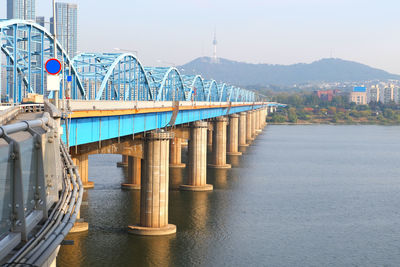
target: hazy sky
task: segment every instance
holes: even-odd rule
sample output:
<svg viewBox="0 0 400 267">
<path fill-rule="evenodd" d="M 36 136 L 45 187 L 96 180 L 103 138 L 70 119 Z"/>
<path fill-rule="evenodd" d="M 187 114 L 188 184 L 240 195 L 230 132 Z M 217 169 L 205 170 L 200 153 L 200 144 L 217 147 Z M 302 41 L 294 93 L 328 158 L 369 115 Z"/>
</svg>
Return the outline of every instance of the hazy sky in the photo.
<svg viewBox="0 0 400 267">
<path fill-rule="evenodd" d="M 140 60 L 146 65 L 153 65 L 162 62 L 173 63 L 177 65 L 185 63 L 199 56 L 211 56 L 214 26 L 217 30 L 218 48 L 218 57 L 254 63 L 287 64 L 312 61 L 331 56 L 360 62 L 395 73 L 400 74 L 400 36 L 399 32 L 400 18 L 400 1 L 395 0 L 213 0 L 91 0 L 65 1 L 78 3 L 78 22 L 79 30 L 78 51 L 105 51 L 112 52 L 115 47 L 138 51 Z M 36 0 L 37 15 L 51 16 L 51 0 Z M 5 17 L 6 0 L 0 0 L 0 17 Z"/>
</svg>

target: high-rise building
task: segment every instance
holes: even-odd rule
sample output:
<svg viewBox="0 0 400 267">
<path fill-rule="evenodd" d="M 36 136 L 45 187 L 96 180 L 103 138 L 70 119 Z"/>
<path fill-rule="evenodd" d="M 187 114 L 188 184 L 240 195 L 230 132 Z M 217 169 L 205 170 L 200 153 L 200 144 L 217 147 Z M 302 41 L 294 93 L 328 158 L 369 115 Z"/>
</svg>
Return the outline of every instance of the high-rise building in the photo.
<svg viewBox="0 0 400 267">
<path fill-rule="evenodd" d="M 34 21 L 36 17 L 35 14 L 35 0 L 7 0 L 7 19 L 17 19 L 28 20 L 32 20 Z"/>
<path fill-rule="evenodd" d="M 368 103 L 373 102 L 379 102 L 380 98 L 380 89 L 378 83 L 377 85 L 373 85 L 369 88 L 368 93 Z"/>
<path fill-rule="evenodd" d="M 77 50 L 77 4 L 65 3 L 57 2 L 56 5 L 57 32 L 56 33 L 57 39 L 61 44 L 66 51 L 70 58 L 75 57 Z M 51 29 L 51 33 L 55 34 L 54 33 L 54 27 L 53 18 L 50 19 Z"/>
<path fill-rule="evenodd" d="M 36 15 L 35 0 L 7 0 L 7 19 L 15 19 L 35 21 Z M 17 45 L 19 49 L 27 50 L 28 42 L 26 41 L 27 33 L 22 33 L 22 32 L 17 35 L 20 39 Z M 4 68 L 1 70 L 2 84 L 2 88 L 6 88 L 4 87 L 8 85 L 2 80 L 8 76 L 10 81 L 14 81 L 12 77 L 13 73 L 9 70 L 7 72 Z M 10 83 L 11 89 L 14 85 Z M 33 43 L 31 47 L 33 49 Z M 32 64 L 36 64 L 33 61 Z M 14 91 L 10 89 L 11 92 Z M 11 29 L 10 32 L 11 35 Z"/>
<path fill-rule="evenodd" d="M 43 27 L 45 27 L 45 17 L 43 16 L 39 16 L 37 17 L 36 18 L 36 23 Z"/>
<path fill-rule="evenodd" d="M 394 102 L 398 104 L 400 104 L 400 87 L 396 86 L 394 89 Z"/>
<path fill-rule="evenodd" d="M 366 105 L 367 103 L 367 95 L 366 88 L 363 86 L 357 86 L 359 87 L 354 87 L 352 92 L 350 94 L 350 102 L 353 102 L 357 104 L 358 105 Z"/>
<path fill-rule="evenodd" d="M 383 88 L 382 100 L 384 101 L 380 101 L 386 104 L 391 102 L 394 101 L 394 84 L 386 84 L 388 85 Z"/>
</svg>

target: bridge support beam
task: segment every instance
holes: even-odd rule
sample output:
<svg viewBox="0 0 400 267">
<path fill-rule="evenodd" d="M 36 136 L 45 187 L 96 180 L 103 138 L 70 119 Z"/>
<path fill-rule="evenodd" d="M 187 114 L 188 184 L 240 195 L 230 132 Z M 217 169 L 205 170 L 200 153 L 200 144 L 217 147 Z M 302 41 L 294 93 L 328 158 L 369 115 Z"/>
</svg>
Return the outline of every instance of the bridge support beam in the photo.
<svg viewBox="0 0 400 267">
<path fill-rule="evenodd" d="M 80 154 L 75 156 L 74 155 L 73 160 L 75 165 L 78 166 L 79 173 L 81 178 L 84 189 L 89 189 L 94 188 L 94 182 L 88 180 L 88 154 Z"/>
<path fill-rule="evenodd" d="M 185 168 L 186 166 L 186 164 L 182 163 L 181 160 L 181 147 L 182 147 L 181 143 L 182 139 L 180 138 L 174 137 L 170 142 L 170 162 L 169 167 L 172 168 Z"/>
<path fill-rule="evenodd" d="M 212 164 L 207 165 L 211 168 L 231 168 L 231 165 L 226 163 L 226 154 L 227 138 L 227 134 L 226 130 L 227 126 L 227 118 L 222 116 L 214 119 L 213 132 L 213 136 L 212 159 Z"/>
<path fill-rule="evenodd" d="M 238 151 L 238 146 L 239 140 L 238 142 L 239 126 L 239 115 L 237 114 L 231 114 L 229 117 L 229 121 L 228 140 L 228 148 L 227 155 L 243 155 L 241 154 L 243 153 Z"/>
<path fill-rule="evenodd" d="M 180 188 L 181 190 L 192 191 L 209 191 L 213 190 L 213 186 L 206 183 L 207 161 L 207 135 L 208 123 L 204 121 L 197 121 L 192 123 L 191 127 L 189 145 L 189 177 L 187 185 L 181 185 Z"/>
<path fill-rule="evenodd" d="M 246 139 L 248 144 L 249 144 L 254 140 L 252 132 L 252 115 L 253 111 L 248 111 L 246 114 Z"/>
<path fill-rule="evenodd" d="M 141 158 L 136 157 L 128 156 L 128 179 L 127 183 L 122 183 L 121 186 L 122 189 L 133 190 L 140 190 L 141 184 Z"/>
<path fill-rule="evenodd" d="M 128 156 L 124 155 L 122 155 L 122 160 L 121 162 L 117 162 L 117 167 L 127 167 L 128 165 Z"/>
<path fill-rule="evenodd" d="M 247 126 L 246 119 L 246 112 L 241 112 L 239 115 L 239 127 L 238 131 L 239 131 L 238 135 L 239 143 L 239 147 L 245 147 L 249 146 L 246 141 L 246 130 Z"/>
<path fill-rule="evenodd" d="M 173 138 L 173 134 L 166 132 L 154 132 L 146 135 L 145 140 L 145 146 L 144 171 L 142 179 L 141 188 L 140 213 L 140 224 L 137 226 L 129 226 L 129 232 L 138 235 L 148 235 L 152 236 L 157 235 L 166 235 L 176 233 L 176 226 L 168 223 L 168 206 L 169 184 L 169 141 Z"/>
</svg>

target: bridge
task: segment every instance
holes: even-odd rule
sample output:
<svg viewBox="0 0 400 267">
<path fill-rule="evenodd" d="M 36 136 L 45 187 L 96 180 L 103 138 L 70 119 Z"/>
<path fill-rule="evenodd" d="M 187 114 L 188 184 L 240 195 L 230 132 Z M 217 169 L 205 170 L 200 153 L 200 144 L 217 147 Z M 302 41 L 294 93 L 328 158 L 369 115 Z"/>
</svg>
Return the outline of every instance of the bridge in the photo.
<svg viewBox="0 0 400 267">
<path fill-rule="evenodd" d="M 125 190 L 141 190 L 140 213 L 140 222 L 127 228 L 129 233 L 141 235 L 163 235 L 176 233 L 178 227 L 168 223 L 169 168 L 189 168 L 189 182 L 180 186 L 181 191 L 213 191 L 213 186 L 207 183 L 207 168 L 232 168 L 227 162 L 227 156 L 240 156 L 242 148 L 249 146 L 266 124 L 266 115 L 282 104 L 269 102 L 262 96 L 255 92 L 217 81 L 204 79 L 199 75 L 182 75 L 175 67 L 144 67 L 134 54 L 126 53 L 82 53 L 71 59 L 46 29 L 32 22 L 17 20 L 2 20 L 0 24 L 0 68 L 2 72 L 0 87 L 2 105 L 7 107 L 0 116 L 0 183 L 0 262 L 6 266 L 29 264 L 36 266 L 46 266 L 54 264 L 58 249 L 68 232 L 88 231 L 89 225 L 78 216 L 83 190 L 96 186 L 88 179 L 88 157 L 92 154 L 122 154 L 122 161 L 119 165 L 128 167 L 128 180 L 120 186 Z M 58 100 L 53 91 L 47 91 L 44 63 L 53 56 L 55 48 L 62 66 Z M 188 140 L 188 165 L 181 162 L 181 145 Z M 211 159 L 207 159 L 207 150 L 211 151 Z"/>
</svg>

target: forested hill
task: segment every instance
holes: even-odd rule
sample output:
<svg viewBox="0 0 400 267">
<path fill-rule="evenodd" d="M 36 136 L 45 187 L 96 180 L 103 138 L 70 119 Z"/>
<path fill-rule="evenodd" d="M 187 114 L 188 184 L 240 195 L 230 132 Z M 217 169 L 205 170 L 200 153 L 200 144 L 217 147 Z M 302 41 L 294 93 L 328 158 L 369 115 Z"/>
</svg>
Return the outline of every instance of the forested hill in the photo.
<svg viewBox="0 0 400 267">
<path fill-rule="evenodd" d="M 385 71 L 367 66 L 356 62 L 333 58 L 323 59 L 307 64 L 303 63 L 288 65 L 254 64 L 234 61 L 226 59 L 220 58 L 218 63 L 213 63 L 210 57 L 201 57 L 179 67 L 183 74 L 200 74 L 206 79 L 212 79 L 229 83 L 240 86 L 264 86 L 268 85 L 289 86 L 296 84 L 301 84 L 317 82 L 353 82 L 371 80 L 381 80 L 396 79 L 400 80 L 400 75 L 391 74 Z"/>
</svg>

